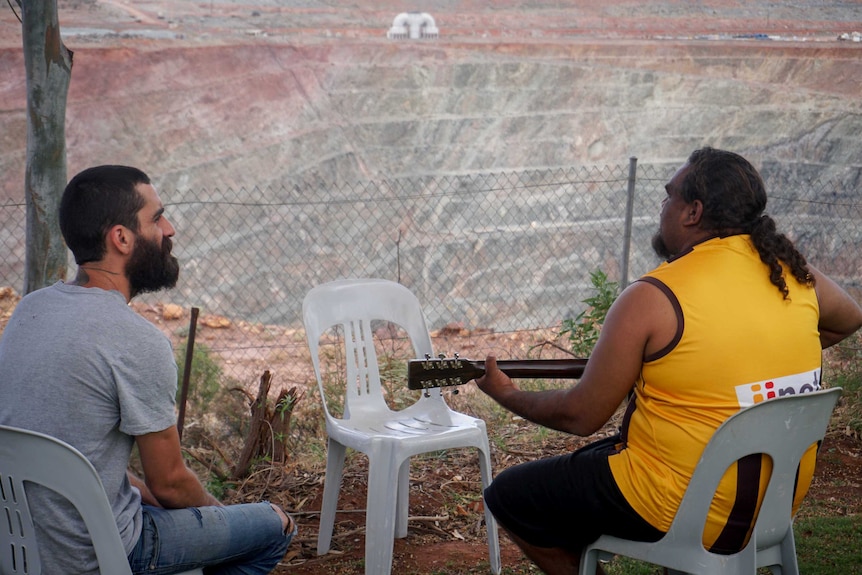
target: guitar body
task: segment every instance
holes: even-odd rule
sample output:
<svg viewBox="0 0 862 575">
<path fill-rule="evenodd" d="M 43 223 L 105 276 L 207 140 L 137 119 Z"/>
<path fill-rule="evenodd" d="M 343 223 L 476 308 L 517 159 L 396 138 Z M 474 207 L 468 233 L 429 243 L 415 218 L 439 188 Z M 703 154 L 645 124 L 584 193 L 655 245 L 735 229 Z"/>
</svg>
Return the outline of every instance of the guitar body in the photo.
<svg viewBox="0 0 862 575">
<path fill-rule="evenodd" d="M 485 374 L 484 361 L 464 359 L 456 357 L 452 358 L 410 360 L 408 364 L 408 388 L 416 390 L 462 385 Z M 587 362 L 585 358 L 567 359 L 501 360 L 497 360 L 497 366 L 511 378 L 531 378 L 576 379 L 581 377 Z"/>
</svg>

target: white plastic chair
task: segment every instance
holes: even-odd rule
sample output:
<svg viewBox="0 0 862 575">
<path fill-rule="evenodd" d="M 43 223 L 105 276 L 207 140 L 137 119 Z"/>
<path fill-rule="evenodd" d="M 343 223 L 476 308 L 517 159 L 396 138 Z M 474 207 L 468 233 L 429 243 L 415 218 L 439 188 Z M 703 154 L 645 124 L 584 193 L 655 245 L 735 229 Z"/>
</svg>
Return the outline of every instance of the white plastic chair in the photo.
<svg viewBox="0 0 862 575">
<path fill-rule="evenodd" d="M 330 547 L 346 451 L 348 447 L 366 454 L 369 462 L 366 520 L 365 573 L 371 575 L 390 574 L 394 539 L 407 536 L 409 473 L 409 458 L 414 455 L 449 448 L 474 447 L 478 449 L 482 488 L 490 484 L 492 475 L 489 443 L 484 421 L 452 410 L 445 402 L 439 389 L 430 389 L 412 405 L 400 411 L 393 411 L 386 404 L 383 396 L 371 324 L 372 320 L 386 320 L 406 330 L 417 358 L 433 353 L 431 341 L 419 301 L 406 287 L 394 282 L 378 279 L 350 279 L 327 283 L 311 289 L 303 301 L 303 318 L 314 369 L 324 407 L 328 440 L 327 462 L 317 550 L 318 555 L 326 554 Z M 335 417 L 328 409 L 326 390 L 321 372 L 319 349 L 321 335 L 338 325 L 343 331 L 347 382 L 342 418 Z M 497 575 L 501 569 L 497 524 L 491 513 L 486 508 L 485 515 L 491 570 Z"/>
<path fill-rule="evenodd" d="M 47 487 L 69 500 L 77 509 L 85 523 L 93 543 L 101 574 L 106 575 L 131 575 L 131 570 L 112 511 L 99 476 L 88 460 L 73 447 L 48 435 L 6 426 L 0 426 L 0 573 L 11 575 L 41 575 L 42 567 L 34 532 L 34 525 L 27 499 L 27 483 L 33 483 Z M 202 575 L 202 570 L 198 569 L 178 575 Z"/>
<path fill-rule="evenodd" d="M 772 399 L 741 410 L 726 421 L 718 428 L 703 452 L 670 529 L 662 539 L 654 543 L 632 541 L 604 535 L 585 549 L 581 559 L 579 575 L 595 575 L 597 559 L 606 560 L 612 555 L 622 555 L 669 568 L 673 572 L 689 573 L 698 575 L 739 574 L 754 575 L 758 567 L 770 567 L 774 574 L 798 575 L 791 511 L 798 467 L 802 457 L 809 447 L 824 437 L 835 405 L 841 393 L 841 387 Z M 702 535 L 712 498 L 721 478 L 730 465 L 747 455 L 760 453 L 770 455 L 773 469 L 752 535 L 744 548 L 734 555 L 721 555 L 708 552 L 702 545 Z"/>
</svg>

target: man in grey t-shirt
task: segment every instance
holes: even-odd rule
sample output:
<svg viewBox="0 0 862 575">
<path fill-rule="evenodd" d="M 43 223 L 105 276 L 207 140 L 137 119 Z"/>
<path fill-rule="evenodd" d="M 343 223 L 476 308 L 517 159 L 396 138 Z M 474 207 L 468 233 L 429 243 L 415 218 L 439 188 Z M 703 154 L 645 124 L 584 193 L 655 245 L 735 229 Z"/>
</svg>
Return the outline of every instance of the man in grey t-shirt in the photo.
<svg viewBox="0 0 862 575">
<path fill-rule="evenodd" d="M 210 565 L 209 573 L 269 573 L 283 556 L 296 529 L 291 519 L 278 507 L 269 503 L 223 506 L 207 492 L 182 458 L 175 416 L 176 366 L 169 340 L 153 325 L 132 311 L 127 304 L 135 295 L 175 286 L 180 269 L 171 251 L 174 228 L 164 215 L 163 204 L 146 174 L 132 167 L 100 166 L 80 172 L 67 186 L 60 205 L 60 229 L 80 268 L 74 282 L 56 284 L 24 296 L 0 338 L 0 423 L 42 432 L 68 442 L 82 452 L 97 469 L 105 488 L 133 571 L 167 574 Z M 83 524 L 72 506 L 48 490 L 32 489 L 31 508 L 36 518 L 44 574 L 97 573 L 96 559 Z M 145 477 L 139 480 L 127 471 L 131 448 L 137 444 Z"/>
</svg>

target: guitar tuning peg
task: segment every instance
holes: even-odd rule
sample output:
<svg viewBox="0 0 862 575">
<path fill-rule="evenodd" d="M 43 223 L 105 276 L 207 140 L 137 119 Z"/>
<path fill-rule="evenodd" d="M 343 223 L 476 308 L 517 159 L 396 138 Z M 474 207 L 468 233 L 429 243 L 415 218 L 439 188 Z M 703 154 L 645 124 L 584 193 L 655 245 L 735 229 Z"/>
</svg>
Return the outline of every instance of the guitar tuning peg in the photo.
<svg viewBox="0 0 862 575">
<path fill-rule="evenodd" d="M 428 398 L 430 397 L 430 393 L 427 389 L 425 392 L 424 390 L 424 397 Z"/>
<path fill-rule="evenodd" d="M 431 358 L 431 354 L 425 352 L 424 357 L 426 360 L 430 360 Z"/>
<path fill-rule="evenodd" d="M 444 353 L 439 353 L 438 356 L 439 359 L 445 359 L 445 357 L 446 357 Z"/>
<path fill-rule="evenodd" d="M 455 360 L 458 360 L 459 358 L 459 353 L 457 352 L 455 352 L 454 355 L 453 354 Z"/>
</svg>

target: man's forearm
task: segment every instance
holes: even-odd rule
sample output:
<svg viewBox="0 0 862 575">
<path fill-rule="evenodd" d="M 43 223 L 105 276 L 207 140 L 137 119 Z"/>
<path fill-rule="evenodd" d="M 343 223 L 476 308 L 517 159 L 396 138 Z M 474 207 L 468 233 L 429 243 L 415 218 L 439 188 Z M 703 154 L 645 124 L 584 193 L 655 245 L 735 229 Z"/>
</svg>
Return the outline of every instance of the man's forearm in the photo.
<svg viewBox="0 0 862 575">
<path fill-rule="evenodd" d="M 499 404 L 516 415 L 539 425 L 568 433 L 574 433 L 569 424 L 569 418 L 564 416 L 564 411 L 560 409 L 566 399 L 566 390 L 560 390 L 524 391 L 516 389 L 512 389 L 498 397 L 494 398 Z"/>
<path fill-rule="evenodd" d="M 177 477 L 173 481 L 147 482 L 153 495 L 164 508 L 178 508 L 209 506 L 218 506 L 223 505 L 206 490 L 192 471 L 186 468 L 185 473 Z"/>
<path fill-rule="evenodd" d="M 152 506 L 158 507 L 162 507 L 162 506 L 146 485 L 144 481 L 139 478 L 130 471 L 127 471 L 127 476 L 132 486 L 138 489 L 141 495 L 142 503 Z"/>
</svg>

